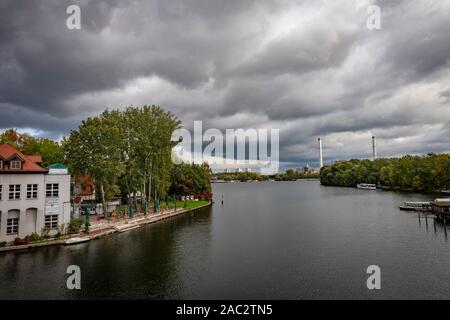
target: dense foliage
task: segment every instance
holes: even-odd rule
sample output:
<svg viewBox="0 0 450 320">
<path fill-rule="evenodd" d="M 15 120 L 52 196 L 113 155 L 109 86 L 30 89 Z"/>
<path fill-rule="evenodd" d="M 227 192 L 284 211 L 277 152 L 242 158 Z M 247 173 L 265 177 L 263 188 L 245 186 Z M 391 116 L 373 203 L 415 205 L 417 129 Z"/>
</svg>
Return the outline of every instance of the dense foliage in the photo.
<svg viewBox="0 0 450 320">
<path fill-rule="evenodd" d="M 359 183 L 380 183 L 383 187 L 401 190 L 405 190 L 429 192 L 439 192 L 450 187 L 450 156 L 447 154 L 429 154 L 426 156 L 412 156 L 408 155 L 401 158 L 378 159 L 373 161 L 369 160 L 359 160 L 341 161 L 329 166 L 323 167 L 320 173 L 320 180 L 323 185 L 345 186 L 352 187 Z"/>
<path fill-rule="evenodd" d="M 170 184 L 171 155 L 173 144 L 171 140 L 173 131 L 180 127 L 180 122 L 172 113 L 164 111 L 160 106 L 144 106 L 143 108 L 129 107 L 123 111 L 115 110 L 106 110 L 101 115 L 85 119 L 77 130 L 72 130 L 69 137 L 63 138 L 63 149 L 72 174 L 87 174 L 93 178 L 100 191 L 104 207 L 106 207 L 106 201 L 120 194 L 126 194 L 137 208 L 137 200 L 139 196 L 142 202 L 152 199 L 163 199 Z"/>
<path fill-rule="evenodd" d="M 58 143 L 52 140 L 45 138 L 38 138 L 34 137 L 29 134 L 25 133 L 19 133 L 14 129 L 9 129 L 0 134 L 0 143 L 8 144 L 12 146 L 26 155 L 38 155 L 42 156 L 43 161 L 41 165 L 46 166 L 57 163 L 64 163 L 64 156 L 62 148 Z"/>
<path fill-rule="evenodd" d="M 180 163 L 182 164 L 173 164 L 171 171 L 171 184 L 169 190 L 169 194 L 178 196 L 187 195 L 193 195 L 197 198 L 210 200 L 211 196 L 211 184 L 210 179 L 211 171 L 209 167 L 206 163 L 202 165 L 190 164 Z"/>
</svg>

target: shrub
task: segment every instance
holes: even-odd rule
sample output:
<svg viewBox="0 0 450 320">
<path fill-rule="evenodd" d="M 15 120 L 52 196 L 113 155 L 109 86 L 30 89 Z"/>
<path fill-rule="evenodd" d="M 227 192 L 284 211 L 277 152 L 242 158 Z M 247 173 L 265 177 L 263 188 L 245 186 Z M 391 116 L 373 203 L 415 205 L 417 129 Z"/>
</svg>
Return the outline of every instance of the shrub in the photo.
<svg viewBox="0 0 450 320">
<path fill-rule="evenodd" d="M 6 241 L 2 241 L 1 243 L 0 241 L 0 248 L 5 246 L 7 242 Z"/>
<path fill-rule="evenodd" d="M 43 237 L 42 237 L 36 233 L 32 233 L 32 234 L 26 236 L 25 239 L 27 242 L 31 242 L 42 241 L 43 239 Z"/>
<path fill-rule="evenodd" d="M 70 233 L 74 233 L 79 232 L 80 228 L 84 225 L 84 219 L 82 218 L 77 218 L 79 219 L 74 219 L 70 221 L 67 227 L 68 232 Z"/>
<path fill-rule="evenodd" d="M 16 239 L 15 237 L 14 244 L 15 245 L 24 245 L 28 243 L 29 242 L 25 239 L 22 239 L 17 237 Z"/>
<path fill-rule="evenodd" d="M 49 236 L 50 229 L 48 227 L 44 227 L 42 230 L 42 238 L 47 239 L 51 236 Z"/>
</svg>

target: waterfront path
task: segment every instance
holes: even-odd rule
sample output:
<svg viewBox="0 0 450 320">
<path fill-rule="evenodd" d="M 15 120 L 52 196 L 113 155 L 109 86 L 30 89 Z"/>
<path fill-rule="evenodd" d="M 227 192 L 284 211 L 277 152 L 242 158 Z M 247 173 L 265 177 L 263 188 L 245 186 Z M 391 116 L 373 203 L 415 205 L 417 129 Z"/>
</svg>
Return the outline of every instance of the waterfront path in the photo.
<svg viewBox="0 0 450 320">
<path fill-rule="evenodd" d="M 56 245 L 64 245 L 66 240 L 77 237 L 89 237 L 91 240 L 101 238 L 116 233 L 120 233 L 132 230 L 141 227 L 145 225 L 154 223 L 180 215 L 190 212 L 194 212 L 202 208 L 211 206 L 211 202 L 204 205 L 192 208 L 163 209 L 156 213 L 152 213 L 145 215 L 141 212 L 132 218 L 114 218 L 109 221 L 102 220 L 98 221 L 92 221 L 88 232 L 83 232 L 62 236 L 61 238 L 29 243 L 24 245 L 8 246 L 0 248 L 0 253 L 4 252 L 20 250 Z"/>
</svg>

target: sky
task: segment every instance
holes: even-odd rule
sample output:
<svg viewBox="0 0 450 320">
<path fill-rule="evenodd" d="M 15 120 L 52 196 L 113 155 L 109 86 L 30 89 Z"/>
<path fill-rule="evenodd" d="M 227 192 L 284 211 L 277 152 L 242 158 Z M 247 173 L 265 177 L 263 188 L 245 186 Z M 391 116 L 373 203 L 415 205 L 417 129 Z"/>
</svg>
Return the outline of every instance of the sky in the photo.
<svg viewBox="0 0 450 320">
<path fill-rule="evenodd" d="M 0 130 L 12 127 L 44 137 L 59 139 L 78 126 L 82 119 L 98 114 L 106 108 L 124 108 L 131 105 L 157 104 L 177 115 L 182 121 L 185 128 L 191 129 L 195 120 L 203 121 L 203 128 L 231 128 L 280 129 L 280 160 L 283 167 L 318 166 L 317 137 L 323 140 L 325 164 L 340 159 L 371 157 L 371 136 L 377 136 L 378 156 L 385 157 L 448 151 L 450 138 L 450 0 L 323 1 L 177 0 L 146 1 L 90 0 L 1 0 L 0 5 Z M 68 30 L 66 8 L 73 4 L 80 6 L 81 29 Z M 380 28 L 368 28 L 367 23 L 374 12 L 367 9 L 375 4 L 380 9 Z"/>
</svg>

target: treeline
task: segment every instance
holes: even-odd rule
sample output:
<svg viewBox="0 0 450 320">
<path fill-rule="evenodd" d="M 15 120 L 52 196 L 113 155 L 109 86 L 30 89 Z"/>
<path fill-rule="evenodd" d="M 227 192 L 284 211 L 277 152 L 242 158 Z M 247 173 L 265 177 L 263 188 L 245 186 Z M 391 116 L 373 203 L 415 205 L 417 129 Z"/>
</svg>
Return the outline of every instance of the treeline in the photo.
<svg viewBox="0 0 450 320">
<path fill-rule="evenodd" d="M 284 173 L 278 174 L 273 176 L 273 179 L 277 181 L 292 181 L 302 179 L 316 179 L 320 178 L 318 173 L 313 173 L 307 172 L 307 173 L 297 170 L 289 169 Z"/>
<path fill-rule="evenodd" d="M 320 172 L 320 182 L 325 185 L 355 187 L 359 183 L 364 183 L 381 184 L 383 187 L 398 190 L 427 192 L 439 192 L 450 187 L 450 156 L 447 154 L 429 154 L 426 156 L 412 156 L 408 155 L 400 158 L 378 159 L 373 161 L 369 160 L 357 160 L 341 161 L 329 166 L 323 167 Z"/>
<path fill-rule="evenodd" d="M 238 181 L 242 182 L 253 181 L 266 181 L 270 180 L 283 181 L 293 181 L 301 179 L 318 179 L 320 174 L 309 173 L 305 173 L 297 170 L 289 169 L 286 172 L 273 175 L 262 175 L 257 173 L 251 172 L 222 173 L 216 175 L 217 179 L 227 181 Z"/>
<path fill-rule="evenodd" d="M 262 181 L 267 178 L 264 177 L 266 176 L 263 176 L 257 173 L 251 172 L 240 172 L 230 173 L 222 172 L 224 173 L 220 173 L 216 174 L 217 179 L 227 181 L 239 181 L 243 182 L 252 181 Z"/>
<path fill-rule="evenodd" d="M 0 143 L 4 144 L 8 144 L 21 152 L 26 155 L 38 155 L 42 156 L 42 166 L 48 166 L 52 164 L 64 162 L 64 155 L 61 146 L 56 142 L 52 140 L 45 138 L 37 138 L 29 134 L 25 133 L 18 133 L 16 129 L 8 129 L 0 134 Z"/>
</svg>

